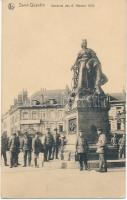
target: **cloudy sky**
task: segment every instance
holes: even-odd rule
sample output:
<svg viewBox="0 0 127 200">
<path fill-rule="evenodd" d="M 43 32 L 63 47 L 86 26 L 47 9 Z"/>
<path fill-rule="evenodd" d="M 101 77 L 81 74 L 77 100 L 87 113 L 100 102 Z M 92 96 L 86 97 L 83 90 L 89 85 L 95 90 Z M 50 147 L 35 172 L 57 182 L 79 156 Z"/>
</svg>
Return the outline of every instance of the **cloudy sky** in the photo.
<svg viewBox="0 0 127 200">
<path fill-rule="evenodd" d="M 78 4 L 85 4 L 94 3 L 94 7 L 88 8 L 89 7 L 58 8 L 51 7 L 51 3 L 66 2 L 72 3 L 72 0 L 67 1 L 57 1 L 55 0 L 51 1 L 37 0 L 38 3 L 43 2 L 47 6 L 38 8 L 22 7 L 18 7 L 18 0 L 13 1 L 15 4 L 15 9 L 10 11 L 8 8 L 8 4 L 9 0 L 5 0 L 3 7 L 3 45 L 2 68 L 2 112 L 5 112 L 13 102 L 13 98 L 25 87 L 31 95 L 33 93 L 41 88 L 54 89 L 61 89 L 65 88 L 66 84 L 71 85 L 72 72 L 69 70 L 73 64 L 80 49 L 81 40 L 86 37 L 88 42 L 88 47 L 93 49 L 96 53 L 102 64 L 103 71 L 107 76 L 109 80 L 107 84 L 103 86 L 104 91 L 108 93 L 113 92 L 118 92 L 123 90 L 125 77 L 124 73 L 125 63 L 125 38 L 126 34 L 125 27 L 126 0 L 80 0 Z M 73 5 L 77 4 L 73 0 Z"/>
</svg>

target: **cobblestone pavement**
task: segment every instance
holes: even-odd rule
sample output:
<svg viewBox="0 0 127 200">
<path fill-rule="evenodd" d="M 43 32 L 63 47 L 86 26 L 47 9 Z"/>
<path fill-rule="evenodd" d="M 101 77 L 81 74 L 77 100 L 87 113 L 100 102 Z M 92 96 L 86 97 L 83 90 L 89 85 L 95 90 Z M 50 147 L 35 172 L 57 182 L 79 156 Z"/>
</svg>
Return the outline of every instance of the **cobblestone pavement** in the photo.
<svg viewBox="0 0 127 200">
<path fill-rule="evenodd" d="M 2 167 L 1 173 L 2 177 L 2 197 L 7 198 L 48 198 L 46 197 L 53 198 L 59 198 L 63 197 L 70 198 L 95 198 L 93 197 L 100 198 L 121 198 L 125 196 L 125 168 L 109 169 L 107 173 L 99 173 L 94 170 L 88 171 L 81 171 L 81 172 L 77 169 L 66 169 L 40 168 L 28 167 L 24 168 L 20 166 L 16 168 Z"/>
</svg>

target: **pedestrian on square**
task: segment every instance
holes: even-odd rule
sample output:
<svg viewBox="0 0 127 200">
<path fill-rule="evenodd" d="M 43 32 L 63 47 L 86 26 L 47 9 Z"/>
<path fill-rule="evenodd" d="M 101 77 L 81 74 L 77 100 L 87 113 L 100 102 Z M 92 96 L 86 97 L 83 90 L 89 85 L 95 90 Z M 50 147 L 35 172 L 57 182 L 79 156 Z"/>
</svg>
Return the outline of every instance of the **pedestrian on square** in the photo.
<svg viewBox="0 0 127 200">
<path fill-rule="evenodd" d="M 45 161 L 47 161 L 51 160 L 52 148 L 53 148 L 54 140 L 53 135 L 51 133 L 49 128 L 48 127 L 47 132 L 45 138 L 45 144 L 44 142 L 45 146 Z"/>
<path fill-rule="evenodd" d="M 13 133 L 10 139 L 9 143 L 10 157 L 10 168 L 15 167 L 17 167 L 17 153 L 19 150 L 19 145 L 20 147 L 19 142 L 17 139 L 16 133 Z"/>
<path fill-rule="evenodd" d="M 60 156 L 61 160 L 64 160 L 64 151 L 66 143 L 67 142 L 65 136 L 63 135 L 61 135 L 60 140 Z"/>
<path fill-rule="evenodd" d="M 39 137 L 41 141 L 41 146 L 39 155 L 39 159 L 41 163 L 42 167 L 44 165 L 45 157 L 45 147 L 44 149 L 45 145 L 44 146 L 45 138 L 45 134 L 41 133 L 40 132 L 40 137 Z"/>
<path fill-rule="evenodd" d="M 119 139 L 117 133 L 114 133 L 114 135 L 111 139 L 111 143 L 114 147 L 118 148 Z"/>
<path fill-rule="evenodd" d="M 40 153 L 44 152 L 44 148 L 40 138 L 39 139 L 40 133 L 38 132 L 36 132 L 35 137 L 33 139 L 32 144 L 32 148 L 34 155 L 34 163 L 35 167 L 40 167 L 38 165 L 39 153 Z M 43 159 L 42 161 L 42 167 L 43 165 Z"/>
<path fill-rule="evenodd" d="M 99 170 L 96 171 L 100 172 L 107 172 L 107 167 L 106 152 L 106 146 L 107 140 L 106 136 L 103 132 L 103 129 L 99 128 L 98 127 L 97 131 L 99 138 L 98 137 L 97 147 L 97 151 L 96 151 L 99 155 Z"/>
<path fill-rule="evenodd" d="M 125 157 L 124 158 L 126 157 L 125 153 L 126 154 L 125 146 L 127 146 L 125 144 L 126 140 L 125 135 L 124 133 L 121 139 L 120 137 L 119 144 L 119 158 Z"/>
<path fill-rule="evenodd" d="M 88 149 L 88 145 L 87 140 L 84 135 L 83 132 L 80 131 L 77 139 L 76 146 L 76 153 L 78 154 L 78 158 L 80 166 L 80 171 L 84 170 L 83 169 L 83 166 L 85 166 L 85 170 L 88 170 L 88 166 L 87 161 L 88 160 L 87 157 Z"/>
<path fill-rule="evenodd" d="M 1 137 L 1 159 L 3 156 L 4 161 L 4 165 L 7 166 L 8 166 L 7 161 L 7 157 L 6 153 L 8 149 L 8 141 L 7 134 L 4 132 Z"/>
<path fill-rule="evenodd" d="M 111 139 L 111 143 L 115 149 L 116 153 L 117 151 L 117 156 L 119 153 L 119 139 L 117 133 L 114 133 L 114 135 Z"/>
<path fill-rule="evenodd" d="M 53 141 L 52 156 L 52 159 L 55 159 L 53 158 L 58 159 L 58 155 L 60 146 L 60 133 L 59 135 L 56 129 L 56 132 L 53 136 L 54 140 Z"/>
<path fill-rule="evenodd" d="M 32 146 L 32 138 L 26 131 L 24 134 L 24 137 L 22 141 L 21 148 L 23 152 L 24 156 L 24 163 L 23 167 L 26 167 L 27 165 L 27 159 L 28 161 L 28 166 L 31 166 L 31 160 Z"/>
<path fill-rule="evenodd" d="M 17 166 L 20 165 L 19 160 L 20 146 L 20 140 L 19 133 L 17 133 L 16 138 L 17 142 L 17 146 L 16 157 L 16 162 Z"/>
</svg>

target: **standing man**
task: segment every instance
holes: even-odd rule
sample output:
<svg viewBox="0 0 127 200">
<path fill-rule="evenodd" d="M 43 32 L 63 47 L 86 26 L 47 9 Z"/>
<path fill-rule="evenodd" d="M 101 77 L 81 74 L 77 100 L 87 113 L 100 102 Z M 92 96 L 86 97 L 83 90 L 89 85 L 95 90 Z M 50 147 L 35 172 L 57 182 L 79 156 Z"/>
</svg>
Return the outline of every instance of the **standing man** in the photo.
<svg viewBox="0 0 127 200">
<path fill-rule="evenodd" d="M 39 133 L 38 131 L 35 135 L 35 137 L 33 139 L 32 143 L 32 147 L 34 155 L 34 161 L 35 167 L 38 167 L 38 162 L 37 162 L 39 157 L 39 153 L 43 151 L 43 145 L 39 137 Z M 42 161 L 42 167 L 43 165 L 43 159 Z"/>
<path fill-rule="evenodd" d="M 15 167 L 17 167 L 17 151 L 19 151 L 19 143 L 17 139 L 16 133 L 13 133 L 11 138 L 10 139 L 9 145 L 10 153 L 10 168 Z"/>
<path fill-rule="evenodd" d="M 84 170 L 83 169 L 83 165 L 85 166 L 85 170 L 88 170 L 87 157 L 88 148 L 88 144 L 86 139 L 83 134 L 84 133 L 80 131 L 77 139 L 76 146 L 76 152 L 78 155 L 80 167 L 80 171 Z"/>
<path fill-rule="evenodd" d="M 125 147 L 126 145 L 125 144 L 126 140 L 125 135 L 124 133 L 123 136 L 119 141 L 119 158 L 122 158 L 124 155 L 124 159 L 126 155 L 125 156 L 126 152 Z"/>
<path fill-rule="evenodd" d="M 114 133 L 114 135 L 111 139 L 111 143 L 115 149 L 116 153 L 117 151 L 117 156 L 119 153 L 119 139 L 117 133 Z"/>
<path fill-rule="evenodd" d="M 114 133 L 114 135 L 111 139 L 111 143 L 114 147 L 118 148 L 118 143 L 119 141 L 117 133 Z"/>
<path fill-rule="evenodd" d="M 7 134 L 5 133 L 3 133 L 1 139 L 1 158 L 3 156 L 4 161 L 4 165 L 7 166 L 8 166 L 7 161 L 7 157 L 6 152 L 8 149 L 8 141 Z"/>
<path fill-rule="evenodd" d="M 58 156 L 60 144 L 60 136 L 57 131 L 57 128 L 55 131 L 57 132 L 54 134 L 54 138 L 52 152 L 52 158 L 53 160 L 55 156 L 55 159 L 58 159 Z"/>
<path fill-rule="evenodd" d="M 99 138 L 98 137 L 97 147 L 97 151 L 96 151 L 99 155 L 99 170 L 96 171 L 100 172 L 107 172 L 107 168 L 106 153 L 106 146 L 107 140 L 106 136 L 103 132 L 103 129 L 99 128 L 98 127 L 97 131 Z"/>
<path fill-rule="evenodd" d="M 25 132 L 21 147 L 22 151 L 23 149 L 24 157 L 24 163 L 23 167 L 26 167 L 27 165 L 27 159 L 28 161 L 28 166 L 31 166 L 31 159 L 32 145 L 32 138 L 27 134 L 29 133 Z"/>
<path fill-rule="evenodd" d="M 19 159 L 20 147 L 20 139 L 19 134 L 18 132 L 16 136 L 17 144 L 16 157 L 16 162 L 17 166 L 21 164 L 19 164 L 19 160 L 18 157 Z"/>
<path fill-rule="evenodd" d="M 61 135 L 60 140 L 60 154 L 61 160 L 64 160 L 64 152 L 65 146 L 67 142 L 67 141 L 64 135 Z"/>
<path fill-rule="evenodd" d="M 47 132 L 45 138 L 45 161 L 47 161 L 51 160 L 51 156 L 53 144 L 54 142 L 53 135 L 51 133 L 49 128 L 48 127 Z"/>
</svg>

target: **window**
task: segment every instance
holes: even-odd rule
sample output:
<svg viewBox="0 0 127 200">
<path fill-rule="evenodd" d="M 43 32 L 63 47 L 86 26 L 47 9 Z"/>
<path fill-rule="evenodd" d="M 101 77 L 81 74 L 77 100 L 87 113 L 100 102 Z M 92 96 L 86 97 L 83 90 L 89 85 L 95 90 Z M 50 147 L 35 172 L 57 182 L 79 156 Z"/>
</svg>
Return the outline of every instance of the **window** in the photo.
<svg viewBox="0 0 127 200">
<path fill-rule="evenodd" d="M 28 112 L 23 112 L 22 117 L 23 115 L 23 119 L 28 119 L 29 117 Z"/>
<path fill-rule="evenodd" d="M 59 132 L 63 132 L 63 125 L 59 125 Z"/>
<path fill-rule="evenodd" d="M 32 113 L 32 119 L 37 119 L 38 117 L 37 113 L 38 112 L 34 111 Z"/>
<path fill-rule="evenodd" d="M 18 113 L 15 117 L 15 121 L 16 123 L 19 119 L 19 117 Z"/>
<path fill-rule="evenodd" d="M 121 130 L 121 123 L 119 122 L 117 122 L 117 130 Z"/>
<path fill-rule="evenodd" d="M 11 123 L 14 124 L 14 115 L 11 119 Z"/>
<path fill-rule="evenodd" d="M 55 119 L 55 113 L 52 109 L 49 113 L 50 119 L 53 120 Z"/>
<path fill-rule="evenodd" d="M 123 107 L 116 107 L 117 110 L 119 110 Z"/>
<path fill-rule="evenodd" d="M 63 116 L 63 114 L 61 110 L 59 110 L 58 113 L 59 119 L 61 120 Z"/>
</svg>

